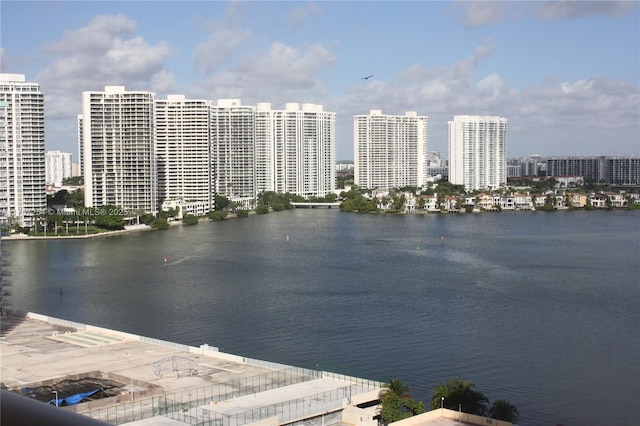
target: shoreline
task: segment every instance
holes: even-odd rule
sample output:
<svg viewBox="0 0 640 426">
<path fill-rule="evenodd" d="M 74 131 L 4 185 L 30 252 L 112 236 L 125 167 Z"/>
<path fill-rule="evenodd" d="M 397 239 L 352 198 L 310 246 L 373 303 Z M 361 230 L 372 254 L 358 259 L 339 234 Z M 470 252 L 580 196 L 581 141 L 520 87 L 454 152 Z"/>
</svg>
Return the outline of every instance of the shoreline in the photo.
<svg viewBox="0 0 640 426">
<path fill-rule="evenodd" d="M 109 237 L 133 232 L 156 231 L 148 225 L 130 225 L 121 230 L 101 232 L 96 234 L 78 235 L 35 236 L 30 236 L 23 234 L 14 234 L 0 237 L 0 241 L 48 240 L 53 239 L 58 240 L 87 239 Z M 376 214 L 410 215 L 451 214 L 473 214 L 494 213 L 525 212 L 530 213 L 540 211 L 548 214 L 550 211 L 537 210 L 533 209 L 508 209 L 500 211 L 477 211 L 467 212 L 463 210 L 437 211 L 405 212 L 400 213 L 398 212 L 389 213 L 385 211 L 373 212 L 369 212 Z M 586 209 L 574 208 L 576 209 L 565 208 L 553 210 L 554 211 L 583 211 Z M 597 208 L 590 211 L 613 210 L 634 210 L 629 208 L 617 209 Z M 177 226 L 186 226 L 180 221 L 172 221 L 169 228 Z M 224 220 L 238 218 L 234 215 L 230 215 Z M 206 218 L 201 218 L 200 221 L 206 221 Z M 346 213 L 354 213 L 358 214 L 358 212 L 343 212 Z"/>
<path fill-rule="evenodd" d="M 0 237 L 0 240 L 5 241 L 43 240 L 56 239 L 56 240 L 63 239 L 88 239 L 113 236 L 127 233 L 136 232 L 149 231 L 153 229 L 147 225 L 131 225 L 121 230 L 101 232 L 93 234 L 79 235 L 67 235 L 45 236 L 30 236 L 23 234 L 12 234 L 8 236 L 4 236 Z"/>
<path fill-rule="evenodd" d="M 110 237 L 134 232 L 159 231 L 163 229 L 153 229 L 151 226 L 142 224 L 143 225 L 130 225 L 121 230 L 100 232 L 99 233 L 82 235 L 67 235 L 45 236 L 31 236 L 23 234 L 12 234 L 8 236 L 4 236 L 0 237 L 0 241 L 15 241 L 36 240 L 40 241 L 53 239 L 58 240 L 72 240 L 77 239 L 82 240 L 95 238 Z M 169 222 L 169 229 L 178 226 L 186 226 L 180 221 L 176 220 L 176 221 Z M 237 217 L 235 215 L 231 215 L 224 220 Z M 201 218 L 200 221 L 209 220 L 205 218 Z"/>
</svg>

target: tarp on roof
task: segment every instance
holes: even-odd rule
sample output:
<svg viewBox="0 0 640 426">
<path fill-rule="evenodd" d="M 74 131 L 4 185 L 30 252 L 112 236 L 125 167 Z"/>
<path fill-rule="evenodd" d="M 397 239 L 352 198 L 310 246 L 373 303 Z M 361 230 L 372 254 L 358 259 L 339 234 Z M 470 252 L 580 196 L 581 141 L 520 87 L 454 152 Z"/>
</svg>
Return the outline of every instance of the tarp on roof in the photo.
<svg viewBox="0 0 640 426">
<path fill-rule="evenodd" d="M 60 406 L 64 403 L 68 405 L 74 405 L 80 403 L 83 399 L 96 393 L 101 389 L 96 389 L 91 391 L 77 394 L 69 396 L 64 398 L 54 399 L 47 403 L 55 405 Z"/>
</svg>

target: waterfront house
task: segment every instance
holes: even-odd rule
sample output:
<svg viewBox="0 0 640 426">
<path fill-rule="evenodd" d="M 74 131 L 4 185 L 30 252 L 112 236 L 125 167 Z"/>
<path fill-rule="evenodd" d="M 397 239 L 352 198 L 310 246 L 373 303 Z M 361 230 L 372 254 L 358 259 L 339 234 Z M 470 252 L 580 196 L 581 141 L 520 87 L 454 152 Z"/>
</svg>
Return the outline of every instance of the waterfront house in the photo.
<svg viewBox="0 0 640 426">
<path fill-rule="evenodd" d="M 591 205 L 597 208 L 607 208 L 607 202 L 606 198 L 607 197 L 602 194 L 591 194 L 589 197 L 589 201 Z"/>
<path fill-rule="evenodd" d="M 420 195 L 421 202 L 423 205 L 423 210 L 425 210 L 429 212 L 437 212 L 438 210 L 438 203 L 437 196 L 435 195 Z"/>
<path fill-rule="evenodd" d="M 627 206 L 627 201 L 624 195 L 625 194 L 620 193 L 608 192 L 604 194 L 609 198 L 609 200 L 611 207 L 618 208 L 622 208 Z"/>
<path fill-rule="evenodd" d="M 454 196 L 449 196 L 449 195 L 445 197 L 444 202 L 444 206 L 446 211 L 457 211 L 458 209 L 458 201 L 456 197 Z"/>
<path fill-rule="evenodd" d="M 521 210 L 532 210 L 533 208 L 532 198 L 529 194 L 525 194 L 516 192 L 513 195 L 514 204 L 516 209 Z"/>
<path fill-rule="evenodd" d="M 492 195 L 489 195 L 485 193 L 481 193 L 476 196 L 477 202 L 477 206 L 482 209 L 486 210 L 490 210 L 494 209 L 495 205 L 494 199 Z"/>
<path fill-rule="evenodd" d="M 574 193 L 568 193 L 567 196 L 569 206 L 571 206 L 577 208 L 584 208 L 587 204 L 587 200 L 588 198 L 586 194 Z"/>
<path fill-rule="evenodd" d="M 627 194 L 628 200 L 628 204 L 633 204 L 637 205 L 640 204 L 640 194 L 638 193 L 629 193 L 631 194 Z"/>
</svg>

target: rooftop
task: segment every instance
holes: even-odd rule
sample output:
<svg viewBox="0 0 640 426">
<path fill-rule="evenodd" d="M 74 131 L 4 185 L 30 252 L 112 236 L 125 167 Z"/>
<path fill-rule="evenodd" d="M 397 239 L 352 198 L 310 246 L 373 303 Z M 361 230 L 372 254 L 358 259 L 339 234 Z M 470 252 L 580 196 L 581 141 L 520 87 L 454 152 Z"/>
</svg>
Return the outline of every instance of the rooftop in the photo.
<svg viewBox="0 0 640 426">
<path fill-rule="evenodd" d="M 270 425 L 289 423 L 306 418 L 321 417 L 325 424 L 338 424 L 354 410 L 363 421 L 350 424 L 365 424 L 370 421 L 374 424 L 375 406 L 367 407 L 376 400 L 382 384 L 374 381 L 262 361 L 225 353 L 207 345 L 196 348 L 30 313 L 23 316 L 3 316 L 0 320 L 0 378 L 4 389 L 52 404 L 57 397 L 60 408 L 114 424 L 181 424 L 214 420 L 221 425 L 261 422 Z M 76 404 L 64 405 L 69 392 L 79 393 L 99 390 Z"/>
</svg>

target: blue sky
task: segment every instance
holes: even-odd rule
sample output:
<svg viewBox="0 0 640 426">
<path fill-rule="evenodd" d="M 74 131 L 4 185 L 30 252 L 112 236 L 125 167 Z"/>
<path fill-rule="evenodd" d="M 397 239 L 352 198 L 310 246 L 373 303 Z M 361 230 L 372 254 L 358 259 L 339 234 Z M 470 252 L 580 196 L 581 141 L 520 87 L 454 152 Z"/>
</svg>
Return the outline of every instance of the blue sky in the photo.
<svg viewBox="0 0 640 426">
<path fill-rule="evenodd" d="M 413 111 L 429 117 L 429 149 L 447 155 L 447 121 L 457 114 L 502 115 L 509 123 L 508 154 L 510 158 L 528 155 L 640 155 L 640 3 L 636 1 L 453 1 L 350 1 L 287 2 L 283 1 L 108 1 L 29 2 L 3 0 L 0 4 L 0 71 L 25 74 L 28 81 L 38 82 L 45 94 L 46 149 L 77 153 L 76 116 L 80 113 L 82 90 L 103 90 L 105 85 L 123 85 L 130 90 L 149 90 L 163 98 L 168 94 L 181 94 L 200 99 L 240 98 L 245 106 L 267 101 L 280 110 L 286 102 L 315 103 L 337 114 L 337 159 L 353 159 L 353 116 L 378 109 L 391 115 Z M 368 81 L 359 78 L 374 73 Z"/>
</svg>

